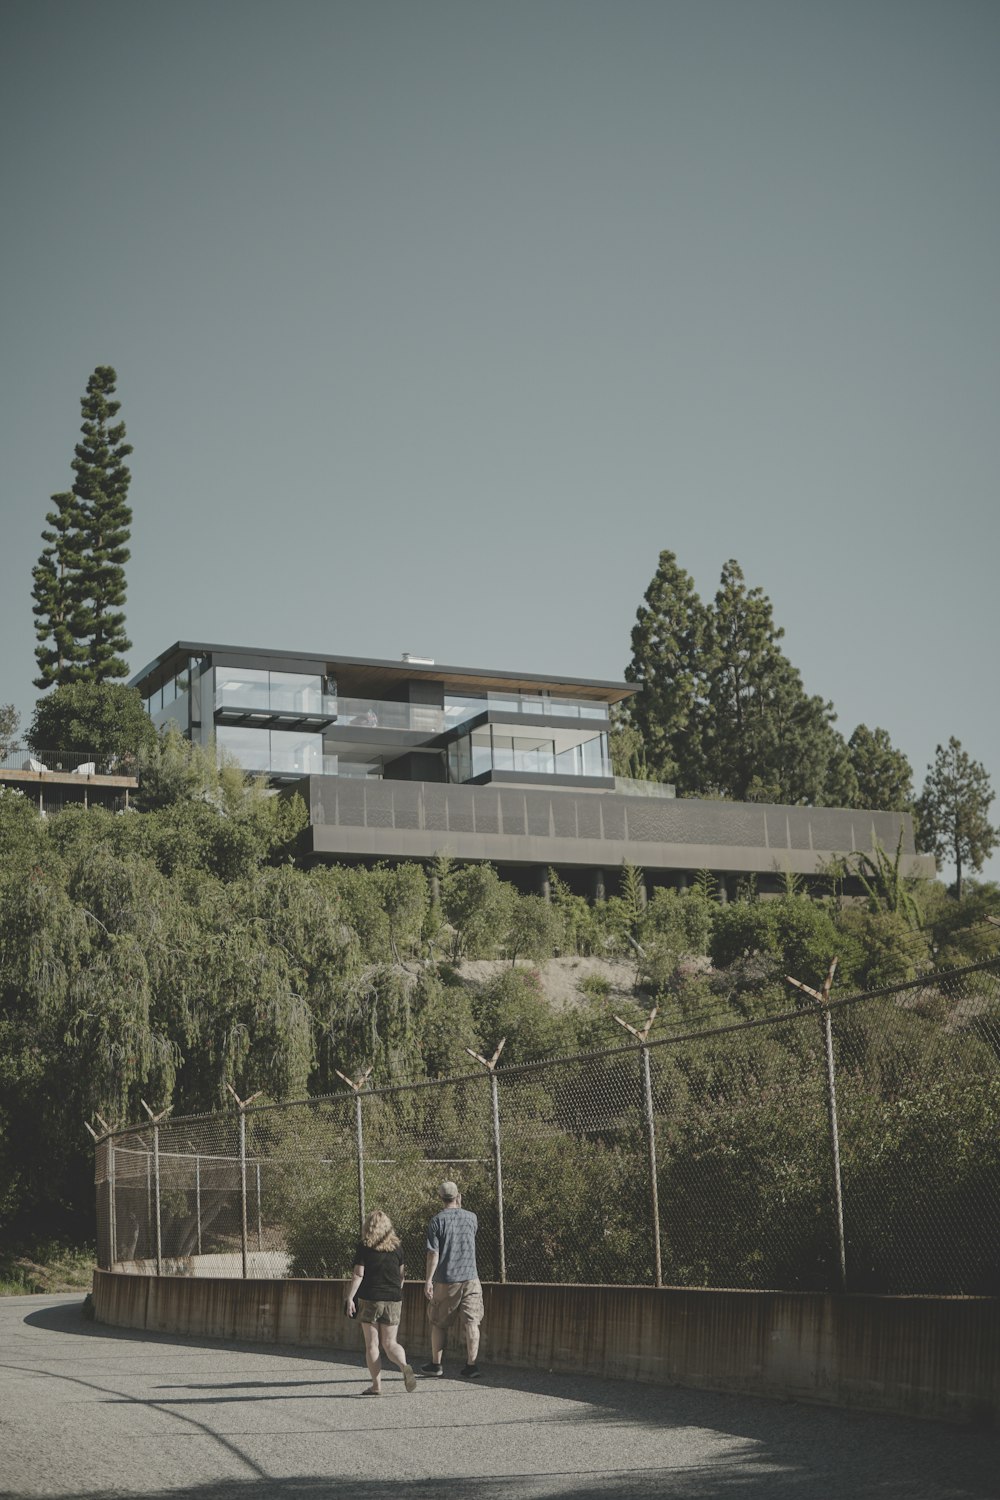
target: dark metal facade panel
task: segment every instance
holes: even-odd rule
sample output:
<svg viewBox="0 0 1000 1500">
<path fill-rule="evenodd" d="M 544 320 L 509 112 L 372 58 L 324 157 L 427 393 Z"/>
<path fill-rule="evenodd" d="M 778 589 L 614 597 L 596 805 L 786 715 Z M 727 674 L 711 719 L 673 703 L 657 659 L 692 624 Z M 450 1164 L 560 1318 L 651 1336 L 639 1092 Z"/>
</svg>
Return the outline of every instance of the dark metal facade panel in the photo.
<svg viewBox="0 0 1000 1500">
<path fill-rule="evenodd" d="M 489 789 L 484 788 L 483 793 L 476 797 L 473 802 L 475 829 L 476 833 L 497 835 L 501 833 L 500 819 L 500 807 L 499 798 L 495 792 L 492 796 L 487 794 Z"/>
<path fill-rule="evenodd" d="M 604 799 L 599 797 L 578 797 L 574 799 L 576 816 L 577 834 L 578 838 L 593 839 L 601 838 L 601 804 Z"/>
<path fill-rule="evenodd" d="M 426 830 L 436 832 L 446 832 L 448 828 L 448 788 L 441 784 L 416 784 L 421 794 L 423 814 L 422 825 Z"/>
<path fill-rule="evenodd" d="M 525 795 L 520 792 L 500 791 L 499 798 L 504 835 L 523 836 L 527 832 L 525 799 Z"/>
<path fill-rule="evenodd" d="M 713 849 L 748 868 L 781 870 L 794 853 L 796 867 L 833 854 L 872 849 L 874 838 L 893 854 L 902 828 L 904 855 L 913 858 L 912 826 L 908 815 L 847 810 L 765 806 L 690 799 L 659 799 L 568 791 L 394 781 L 364 781 L 347 778 L 311 777 L 308 798 L 313 826 L 400 832 L 400 857 L 410 853 L 408 834 L 473 836 L 476 857 L 511 859 L 521 847 L 525 861 L 556 861 L 553 850 L 588 849 L 595 860 L 628 858 L 661 860 L 665 851 L 671 851 L 670 863 L 677 868 L 712 867 Z"/>
<path fill-rule="evenodd" d="M 527 816 L 527 830 L 530 835 L 537 837 L 548 837 L 553 833 L 551 812 L 552 794 L 529 792 L 525 797 Z"/>
<path fill-rule="evenodd" d="M 553 829 L 555 836 L 578 838 L 577 818 L 576 814 L 579 803 L 581 799 L 577 797 L 568 797 L 551 798 Z"/>
<path fill-rule="evenodd" d="M 628 838 L 625 799 L 615 798 L 608 796 L 601 796 L 600 800 L 602 828 L 601 835 L 602 839 L 617 840 L 623 840 Z"/>
<path fill-rule="evenodd" d="M 392 787 L 393 815 L 393 827 L 405 829 L 419 829 L 421 825 L 421 783 L 398 781 L 390 783 Z"/>
</svg>

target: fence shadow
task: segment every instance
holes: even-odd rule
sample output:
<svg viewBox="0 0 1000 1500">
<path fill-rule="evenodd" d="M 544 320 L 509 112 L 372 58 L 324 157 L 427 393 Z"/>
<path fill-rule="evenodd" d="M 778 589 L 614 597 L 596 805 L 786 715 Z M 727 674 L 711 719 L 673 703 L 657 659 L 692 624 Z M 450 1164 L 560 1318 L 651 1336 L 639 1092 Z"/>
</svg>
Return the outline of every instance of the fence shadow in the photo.
<svg viewBox="0 0 1000 1500">
<path fill-rule="evenodd" d="M 377 1432 L 411 1434 L 415 1449 L 429 1437 L 428 1464 L 432 1468 L 436 1434 L 446 1434 L 450 1452 L 468 1450 L 471 1468 L 482 1467 L 480 1452 L 509 1454 L 520 1432 L 542 1428 L 558 1472 L 392 1480 L 396 1500 L 438 1500 L 443 1488 L 461 1500 L 528 1500 L 557 1495 L 592 1500 L 655 1494 L 669 1500 L 728 1500 L 728 1496 L 759 1500 L 943 1500 L 994 1500 L 1000 1459 L 998 1435 L 879 1414 L 824 1409 L 773 1400 L 487 1366 L 482 1382 L 473 1389 L 450 1379 L 422 1383 L 416 1397 L 378 1402 Z M 363 1444 L 365 1417 L 351 1420 L 341 1399 L 352 1400 L 364 1371 L 361 1353 L 254 1344 L 105 1327 L 84 1319 L 82 1302 L 65 1302 L 31 1310 L 22 1321 L 39 1332 L 128 1344 L 231 1351 L 300 1362 L 298 1371 L 281 1370 L 272 1383 L 258 1367 L 252 1379 L 234 1381 L 226 1371 L 215 1381 L 203 1371 L 148 1387 L 148 1396 L 102 1392 L 98 1399 L 149 1407 L 183 1421 L 210 1418 L 212 1409 L 250 1401 L 263 1413 L 266 1402 L 336 1400 L 333 1431 L 339 1442 L 351 1430 Z M 310 1500 L 335 1494 L 338 1500 L 382 1500 L 388 1480 L 319 1475 L 266 1478 L 247 1477 L 140 1492 L 144 1500 Z M 664 1438 L 676 1462 L 643 1464 L 644 1440 L 663 1452 Z M 557 1398 L 556 1408 L 534 1413 L 507 1396 Z M 609 1444 L 607 1468 L 594 1461 L 591 1433 L 600 1428 Z M 106 1500 L 106 1492 L 79 1489 L 74 1500 Z M 0 1489 L 0 1500 L 26 1500 L 27 1492 Z M 721 1456 L 699 1462 L 707 1446 L 715 1444 Z M 305 1376 L 302 1366 L 318 1366 L 315 1381 Z M 626 1450 L 632 1459 L 618 1467 Z"/>
</svg>

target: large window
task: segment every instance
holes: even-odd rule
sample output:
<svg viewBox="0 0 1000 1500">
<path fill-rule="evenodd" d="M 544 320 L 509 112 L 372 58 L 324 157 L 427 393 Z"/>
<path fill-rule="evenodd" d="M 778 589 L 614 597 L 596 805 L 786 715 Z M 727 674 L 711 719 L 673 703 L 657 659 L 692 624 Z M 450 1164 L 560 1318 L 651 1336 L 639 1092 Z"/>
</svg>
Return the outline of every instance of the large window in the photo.
<svg viewBox="0 0 1000 1500">
<path fill-rule="evenodd" d="M 216 742 L 220 750 L 229 753 L 245 771 L 271 772 L 277 775 L 294 775 L 319 774 L 324 770 L 322 739 L 321 734 L 220 725 L 216 728 Z"/>
<path fill-rule="evenodd" d="M 487 725 L 453 742 L 448 751 L 449 779 L 453 782 L 466 782 L 492 772 L 540 775 L 576 776 L 607 779 L 612 775 L 607 734 L 588 734 L 584 731 L 556 731 L 551 738 L 534 734 L 511 734 L 507 725 Z"/>
<path fill-rule="evenodd" d="M 324 709 L 323 681 L 321 675 L 278 672 L 251 668 L 216 667 L 216 706 L 281 713 L 322 713 Z"/>
</svg>

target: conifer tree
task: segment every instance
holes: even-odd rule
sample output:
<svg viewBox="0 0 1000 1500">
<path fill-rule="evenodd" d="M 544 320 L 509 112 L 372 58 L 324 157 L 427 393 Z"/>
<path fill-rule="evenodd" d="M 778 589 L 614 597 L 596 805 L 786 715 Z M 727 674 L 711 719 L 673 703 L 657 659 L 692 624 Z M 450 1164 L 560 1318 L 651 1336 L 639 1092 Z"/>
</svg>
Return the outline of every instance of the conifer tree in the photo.
<svg viewBox="0 0 1000 1500">
<path fill-rule="evenodd" d="M 780 649 L 783 630 L 774 624 L 772 603 L 759 586 L 748 590 L 740 564 L 731 559 L 724 567 L 706 632 L 705 730 L 702 741 L 707 784 L 733 799 L 825 805 L 850 800 L 854 784 L 843 739 L 833 727 L 835 716 L 832 704 L 805 692 L 800 675 Z"/>
<path fill-rule="evenodd" d="M 707 613 L 689 574 L 678 565 L 675 553 L 665 550 L 660 553 L 657 570 L 645 594 L 632 631 L 633 656 L 625 672 L 626 680 L 640 687 L 628 706 L 628 717 L 641 734 L 644 763 L 656 778 L 675 783 L 680 791 L 698 791 L 702 783 L 700 711 L 705 663 L 703 654 L 707 627 Z"/>
<path fill-rule="evenodd" d="M 76 447 L 72 466 L 77 478 L 72 490 L 80 505 L 80 525 L 84 547 L 80 564 L 83 600 L 79 629 L 87 649 L 87 678 L 98 683 L 128 676 L 128 666 L 123 655 L 132 646 L 125 633 L 124 604 L 127 590 L 124 567 L 130 556 L 128 545 L 132 515 L 127 499 L 131 475 L 124 461 L 133 450 L 125 440 L 125 422 L 113 423 L 121 404 L 113 399 L 117 378 L 114 368 L 99 365 L 91 375 L 82 404 L 82 440 Z"/>
<path fill-rule="evenodd" d="M 919 846 L 943 860 L 952 860 L 956 870 L 956 896 L 962 900 L 964 870 L 966 866 L 978 873 L 997 845 L 998 831 L 989 823 L 988 814 L 994 795 L 986 768 L 971 758 L 953 735 L 945 748 L 938 745 L 916 808 Z"/>
<path fill-rule="evenodd" d="M 872 809 L 902 811 L 908 808 L 913 801 L 912 770 L 906 755 L 894 747 L 886 730 L 876 727 L 873 731 L 864 724 L 859 724 L 851 736 L 848 746 L 851 762 L 857 781 L 857 799 L 855 806 Z"/>
<path fill-rule="evenodd" d="M 86 645 L 80 640 L 82 607 L 80 570 L 82 546 L 79 505 L 72 491 L 51 496 L 56 508 L 45 516 L 50 529 L 42 530 L 42 538 L 46 545 L 33 572 L 33 609 L 37 641 L 35 652 L 39 673 L 33 684 L 40 689 L 69 684 L 86 675 Z"/>
</svg>

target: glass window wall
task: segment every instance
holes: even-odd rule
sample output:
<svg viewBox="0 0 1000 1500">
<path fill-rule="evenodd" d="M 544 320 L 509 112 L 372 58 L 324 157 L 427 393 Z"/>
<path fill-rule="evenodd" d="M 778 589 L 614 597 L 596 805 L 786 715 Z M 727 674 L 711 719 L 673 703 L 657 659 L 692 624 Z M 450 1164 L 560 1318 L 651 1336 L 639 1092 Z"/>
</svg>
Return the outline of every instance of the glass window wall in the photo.
<svg viewBox="0 0 1000 1500">
<path fill-rule="evenodd" d="M 453 742 L 448 751 L 448 771 L 451 782 L 466 782 L 491 772 L 607 778 L 612 776 L 607 734 L 590 735 L 560 749 L 558 739 L 505 733 L 506 726 L 486 726 Z"/>
<path fill-rule="evenodd" d="M 268 730 L 226 725 L 218 725 L 216 731 L 216 742 L 221 760 L 223 753 L 231 758 L 244 769 L 249 771 L 264 772 L 270 770 L 270 738 Z"/>
</svg>

